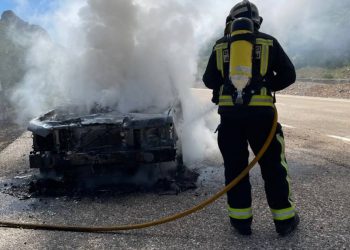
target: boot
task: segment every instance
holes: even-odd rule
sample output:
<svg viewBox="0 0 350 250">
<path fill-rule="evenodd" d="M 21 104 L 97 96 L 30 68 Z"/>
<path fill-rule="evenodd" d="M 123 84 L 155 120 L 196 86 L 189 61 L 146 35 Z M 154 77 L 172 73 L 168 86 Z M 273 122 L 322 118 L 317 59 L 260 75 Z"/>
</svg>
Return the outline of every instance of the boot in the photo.
<svg viewBox="0 0 350 250">
<path fill-rule="evenodd" d="M 231 218 L 230 217 L 230 222 L 232 226 L 239 234 L 244 235 L 251 235 L 252 233 L 251 226 L 252 222 L 252 218 L 251 218 L 247 220 L 239 220 Z"/>
<path fill-rule="evenodd" d="M 287 220 L 281 221 L 274 221 L 275 223 L 276 231 L 281 237 L 286 236 L 293 232 L 297 227 L 300 221 L 298 214 L 294 214 L 296 215 L 292 218 Z"/>
</svg>

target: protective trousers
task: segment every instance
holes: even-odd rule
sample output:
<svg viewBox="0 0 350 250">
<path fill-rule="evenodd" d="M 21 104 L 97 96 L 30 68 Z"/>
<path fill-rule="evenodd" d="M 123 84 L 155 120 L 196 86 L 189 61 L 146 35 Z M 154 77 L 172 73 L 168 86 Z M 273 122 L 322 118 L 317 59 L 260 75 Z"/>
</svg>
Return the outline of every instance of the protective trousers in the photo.
<svg viewBox="0 0 350 250">
<path fill-rule="evenodd" d="M 232 111 L 226 114 L 221 114 L 221 123 L 219 127 L 218 143 L 224 160 L 226 184 L 230 183 L 233 179 L 237 177 L 248 164 L 249 153 L 248 148 L 248 142 L 255 155 L 260 151 L 268 136 L 272 126 L 274 115 L 274 110 L 270 107 L 259 107 L 237 106 L 232 109 Z M 295 210 L 293 202 L 291 199 L 290 182 L 288 174 L 288 167 L 285 156 L 284 143 L 284 138 L 281 126 L 279 123 L 274 139 L 265 154 L 259 162 L 262 174 L 265 184 L 265 189 L 267 200 L 272 212 L 274 220 L 281 221 L 290 219 L 295 216 Z M 252 210 L 251 186 L 248 175 L 235 187 L 227 193 L 229 208 L 229 212 L 230 218 L 241 222 L 251 220 L 253 215 Z"/>
</svg>

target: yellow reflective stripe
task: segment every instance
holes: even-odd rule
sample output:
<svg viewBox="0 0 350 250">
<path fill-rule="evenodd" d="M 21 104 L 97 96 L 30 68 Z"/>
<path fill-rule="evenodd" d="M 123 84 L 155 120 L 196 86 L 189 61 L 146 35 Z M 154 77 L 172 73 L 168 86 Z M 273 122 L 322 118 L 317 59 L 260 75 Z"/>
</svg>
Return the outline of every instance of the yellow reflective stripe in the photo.
<svg viewBox="0 0 350 250">
<path fill-rule="evenodd" d="M 231 36 L 242 34 L 244 34 L 253 33 L 251 31 L 247 30 L 238 30 L 233 32 L 232 31 Z"/>
<path fill-rule="evenodd" d="M 223 43 L 216 45 L 214 49 L 216 50 L 219 49 L 227 49 L 228 47 L 228 43 Z"/>
<path fill-rule="evenodd" d="M 249 218 L 253 217 L 252 208 L 241 209 L 237 209 L 229 207 L 228 209 L 229 213 L 229 216 L 234 219 L 251 219 Z"/>
<path fill-rule="evenodd" d="M 289 174 L 289 170 L 288 165 L 286 160 L 285 151 L 285 144 L 284 139 L 280 134 L 276 134 L 278 135 L 276 136 L 278 141 L 281 145 L 281 155 L 280 157 L 281 161 L 281 165 L 285 168 L 287 175 L 286 179 L 288 184 L 289 193 L 288 194 L 288 199 L 292 206 L 294 206 L 294 204 L 291 198 L 292 194 L 291 189 L 291 180 Z"/>
<path fill-rule="evenodd" d="M 233 101 L 232 96 L 228 95 L 221 95 L 219 99 L 219 106 L 223 106 L 230 107 L 234 106 L 234 105 Z"/>
<path fill-rule="evenodd" d="M 262 45 L 261 55 L 261 59 L 260 72 L 261 76 L 265 76 L 267 73 L 269 58 L 269 47 L 272 46 L 273 46 L 273 40 L 268 40 L 259 38 L 257 39 L 256 40 L 256 44 L 261 45 Z"/>
<path fill-rule="evenodd" d="M 252 98 L 252 100 L 257 99 L 265 100 L 269 100 L 270 102 L 270 99 L 273 103 L 273 97 L 272 96 L 264 95 L 253 95 Z"/>
<path fill-rule="evenodd" d="M 216 45 L 214 49 L 216 52 L 217 69 L 221 72 L 221 73 L 224 78 L 224 69 L 223 54 L 223 50 L 228 48 L 228 43 L 224 43 Z"/>
<path fill-rule="evenodd" d="M 279 210 L 271 209 L 271 211 L 273 215 L 274 220 L 278 220 L 280 221 L 290 219 L 294 217 L 296 213 L 295 212 L 295 208 L 293 205 L 292 207 L 284 209 Z"/>
<path fill-rule="evenodd" d="M 257 38 L 256 40 L 256 44 L 269 46 L 273 46 L 273 40 L 270 40 L 261 38 Z"/>
<path fill-rule="evenodd" d="M 269 55 L 269 47 L 264 45 L 262 47 L 261 57 L 261 61 L 260 72 L 261 76 L 265 76 L 267 74 Z"/>
<path fill-rule="evenodd" d="M 224 100 L 232 100 L 232 96 L 228 95 L 223 95 L 219 97 L 221 98 L 219 99 Z"/>
<path fill-rule="evenodd" d="M 259 102 L 253 102 L 255 103 L 250 103 L 249 106 L 259 106 L 270 107 L 274 107 L 274 104 L 273 103 Z"/>
<path fill-rule="evenodd" d="M 252 98 L 250 104 L 249 102 L 249 106 L 267 106 L 272 107 L 274 106 L 274 102 L 273 97 L 264 95 L 254 95 Z"/>
<path fill-rule="evenodd" d="M 216 55 L 217 59 L 216 57 L 217 65 L 217 69 L 221 72 L 222 76 L 224 76 L 223 67 L 223 56 L 222 49 L 218 49 L 217 51 L 216 49 Z"/>
<path fill-rule="evenodd" d="M 251 101 L 248 106 L 263 106 L 274 107 L 274 104 L 273 97 L 269 96 L 254 95 L 251 100 Z M 219 106 L 233 106 L 236 104 L 234 104 L 232 96 L 228 95 L 220 95 L 219 100 Z"/>
</svg>

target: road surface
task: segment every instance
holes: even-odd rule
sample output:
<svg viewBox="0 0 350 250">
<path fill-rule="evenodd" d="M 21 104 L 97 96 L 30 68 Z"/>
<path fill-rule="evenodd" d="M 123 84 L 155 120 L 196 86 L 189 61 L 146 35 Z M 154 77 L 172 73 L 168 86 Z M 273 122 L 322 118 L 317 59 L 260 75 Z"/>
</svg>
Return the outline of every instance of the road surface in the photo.
<svg viewBox="0 0 350 250">
<path fill-rule="evenodd" d="M 118 233 L 95 234 L 60 232 L 36 231 L 0 228 L 0 249 L 350 249 L 350 241 L 350 100 L 343 100 L 287 96 L 278 96 L 278 105 L 280 120 L 284 127 L 287 146 L 287 154 L 293 185 L 293 193 L 301 218 L 300 228 L 291 236 L 282 239 L 276 234 L 266 201 L 259 169 L 255 169 L 252 173 L 254 220 L 252 237 L 238 236 L 231 228 L 227 217 L 225 197 L 197 214 L 172 223 L 148 229 Z M 190 167 L 199 167 L 201 174 L 197 189 L 176 195 L 160 195 L 149 193 L 118 194 L 107 197 L 84 197 L 77 199 L 65 197 L 46 197 L 23 200 L 0 192 L 0 217 L 5 220 L 86 225 L 102 225 L 125 224 L 146 221 L 186 209 L 207 198 L 223 185 L 223 168 L 220 158 L 202 162 Z M 0 153 L 0 185 L 7 185 L 9 180 L 16 178 L 26 178 L 28 165 L 27 159 L 31 144 L 30 134 L 25 134 Z M 210 99 L 210 93 L 200 89 L 197 94 L 207 104 Z"/>
</svg>

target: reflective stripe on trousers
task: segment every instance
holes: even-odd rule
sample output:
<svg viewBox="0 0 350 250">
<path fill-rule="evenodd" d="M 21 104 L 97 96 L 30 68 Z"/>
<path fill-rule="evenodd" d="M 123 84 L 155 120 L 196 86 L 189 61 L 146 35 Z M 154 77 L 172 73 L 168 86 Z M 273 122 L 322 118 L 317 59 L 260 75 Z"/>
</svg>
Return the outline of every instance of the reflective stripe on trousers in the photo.
<svg viewBox="0 0 350 250">
<path fill-rule="evenodd" d="M 296 213 L 295 211 L 295 207 L 294 206 L 289 208 L 279 210 L 271 209 L 272 215 L 273 215 L 273 219 L 276 220 L 281 221 L 293 218 L 294 217 Z"/>
<path fill-rule="evenodd" d="M 229 213 L 229 216 L 234 219 L 242 220 L 249 219 L 253 217 L 252 210 L 252 208 L 238 209 L 229 207 L 228 209 Z"/>
</svg>

